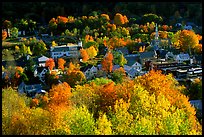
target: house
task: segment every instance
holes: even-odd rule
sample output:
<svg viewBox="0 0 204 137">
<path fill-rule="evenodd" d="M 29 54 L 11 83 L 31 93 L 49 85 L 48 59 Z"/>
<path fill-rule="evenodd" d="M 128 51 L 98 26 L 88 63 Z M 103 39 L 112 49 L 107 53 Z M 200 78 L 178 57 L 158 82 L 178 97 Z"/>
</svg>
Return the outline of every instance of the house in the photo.
<svg viewBox="0 0 204 137">
<path fill-rule="evenodd" d="M 42 56 L 38 58 L 38 65 L 41 66 L 45 67 L 45 64 L 46 62 L 49 58 L 45 56 Z"/>
<path fill-rule="evenodd" d="M 150 60 L 155 59 L 155 52 L 153 51 L 149 51 L 147 52 L 140 52 L 139 55 L 140 53 L 141 64 L 143 64 L 147 61 Z"/>
<path fill-rule="evenodd" d="M 126 55 L 125 57 L 127 61 L 127 63 L 128 64 L 124 65 L 124 69 L 129 77 L 132 78 L 133 78 L 138 75 L 139 75 L 139 74 L 142 70 L 142 66 L 140 62 L 141 62 L 141 58 L 139 54 L 135 54 L 131 55 Z"/>
<path fill-rule="evenodd" d="M 190 61 L 190 57 L 188 53 L 184 54 L 185 53 L 181 53 L 179 54 L 174 56 L 174 60 L 178 62 L 179 63 L 181 63 L 185 61 Z"/>
<path fill-rule="evenodd" d="M 165 58 L 166 60 L 171 59 L 175 58 L 174 57 L 174 54 L 171 52 L 167 52 L 165 56 Z"/>
<path fill-rule="evenodd" d="M 142 69 L 142 65 L 136 61 L 135 63 L 130 66 L 128 65 L 124 65 L 124 69 L 127 73 L 131 68 L 132 70 L 132 68 L 138 71 L 139 73 Z"/>
<path fill-rule="evenodd" d="M 136 69 L 132 68 L 130 70 L 126 72 L 128 74 L 126 75 L 133 79 L 134 78 L 138 75 L 139 75 L 139 73 Z"/>
<path fill-rule="evenodd" d="M 49 73 L 49 68 L 47 67 L 37 67 L 34 72 L 34 77 L 39 77 L 40 81 L 44 83 L 45 83 L 45 75 L 48 71 Z"/>
<path fill-rule="evenodd" d="M 69 57 L 73 58 L 80 57 L 81 55 L 79 51 L 82 47 L 82 42 L 79 42 L 77 46 L 77 44 L 71 45 L 68 44 L 66 45 L 51 47 L 50 52 L 52 58 L 55 59 L 62 57 Z"/>
<path fill-rule="evenodd" d="M 89 64 L 90 65 L 85 66 L 87 67 L 82 67 L 80 70 L 83 72 L 87 79 L 91 79 L 94 78 L 98 71 L 98 68 L 94 66 Z"/>
<path fill-rule="evenodd" d="M 163 59 L 167 58 L 166 57 L 166 53 L 167 55 L 168 51 L 163 49 L 158 50 L 160 51 L 160 53 L 159 57 Z"/>
<path fill-rule="evenodd" d="M 34 98 L 36 94 L 40 94 L 43 93 L 43 94 L 47 91 L 43 90 L 42 89 L 42 85 L 41 84 L 37 84 L 27 85 L 23 82 L 18 86 L 18 92 L 22 94 L 25 93 L 29 96 L 33 98 Z"/>
</svg>

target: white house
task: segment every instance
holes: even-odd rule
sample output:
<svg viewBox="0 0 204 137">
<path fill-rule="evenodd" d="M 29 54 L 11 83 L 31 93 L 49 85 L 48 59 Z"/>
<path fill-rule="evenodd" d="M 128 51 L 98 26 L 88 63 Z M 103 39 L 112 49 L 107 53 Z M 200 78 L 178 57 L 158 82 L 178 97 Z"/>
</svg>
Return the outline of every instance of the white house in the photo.
<svg viewBox="0 0 204 137">
<path fill-rule="evenodd" d="M 169 59 L 173 59 L 175 55 L 171 52 L 167 52 L 165 56 L 166 60 Z"/>
<path fill-rule="evenodd" d="M 189 54 L 186 54 L 182 53 L 174 56 L 174 60 L 178 62 L 179 63 L 181 63 L 185 61 L 190 61 L 190 57 Z"/>
<path fill-rule="evenodd" d="M 40 94 L 43 93 L 43 94 L 47 91 L 43 90 L 42 89 L 42 85 L 41 84 L 37 84 L 27 85 L 23 82 L 18 86 L 18 92 L 22 94 L 25 93 L 29 96 L 32 96 L 30 97 L 34 98 L 36 94 Z"/>
<path fill-rule="evenodd" d="M 141 71 L 142 69 L 142 65 L 140 63 L 136 62 L 131 66 L 127 65 L 124 65 L 124 69 L 126 72 L 133 68 L 138 71 Z"/>
<path fill-rule="evenodd" d="M 89 65 L 86 67 L 82 69 L 84 70 L 82 70 L 87 79 L 91 79 L 92 78 L 97 74 L 98 70 L 98 68 L 94 66 Z"/>
<path fill-rule="evenodd" d="M 132 78 L 133 78 L 138 75 L 140 75 L 140 73 L 142 70 L 142 65 L 140 63 L 136 62 L 131 66 L 125 65 L 124 64 L 124 69 L 129 77 Z"/>
<path fill-rule="evenodd" d="M 79 42 L 77 46 L 77 44 L 72 45 L 66 44 L 68 45 L 59 46 L 51 47 L 50 51 L 51 53 L 51 57 L 55 59 L 58 58 L 65 56 L 68 57 L 75 57 L 75 58 L 80 56 L 80 52 L 79 51 L 82 47 L 82 42 Z"/>
<path fill-rule="evenodd" d="M 45 67 L 45 64 L 46 62 L 49 58 L 45 56 L 43 56 L 39 58 L 38 59 L 39 66 L 41 66 Z"/>
</svg>

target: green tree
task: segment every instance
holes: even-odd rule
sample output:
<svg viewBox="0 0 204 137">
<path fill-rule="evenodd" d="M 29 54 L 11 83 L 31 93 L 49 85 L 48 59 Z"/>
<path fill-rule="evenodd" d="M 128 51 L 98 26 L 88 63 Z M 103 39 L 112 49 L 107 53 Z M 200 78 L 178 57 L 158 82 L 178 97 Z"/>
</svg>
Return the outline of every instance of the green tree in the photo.
<svg viewBox="0 0 204 137">
<path fill-rule="evenodd" d="M 26 55 L 28 50 L 27 51 L 27 46 L 26 48 L 25 44 L 23 44 L 20 49 L 21 54 Z"/>
<path fill-rule="evenodd" d="M 148 13 L 150 14 L 144 14 L 141 19 L 142 23 L 145 24 L 148 22 L 162 23 L 163 22 L 163 18 L 162 17 L 152 13 Z"/>
<path fill-rule="evenodd" d="M 114 59 L 113 62 L 115 64 L 121 65 L 119 66 L 123 67 L 126 63 L 127 65 L 127 61 L 123 54 L 124 53 L 121 53 L 117 51 L 113 52 Z"/>
<path fill-rule="evenodd" d="M 33 50 L 32 51 L 35 56 L 36 54 L 36 56 L 45 54 L 47 50 L 46 44 L 41 40 L 39 41 L 38 41 L 36 45 L 33 46 Z"/>
<path fill-rule="evenodd" d="M 10 32 L 11 34 L 12 39 L 13 38 L 17 38 L 18 36 L 18 29 L 16 27 L 12 27 L 14 28 L 11 28 Z"/>
</svg>

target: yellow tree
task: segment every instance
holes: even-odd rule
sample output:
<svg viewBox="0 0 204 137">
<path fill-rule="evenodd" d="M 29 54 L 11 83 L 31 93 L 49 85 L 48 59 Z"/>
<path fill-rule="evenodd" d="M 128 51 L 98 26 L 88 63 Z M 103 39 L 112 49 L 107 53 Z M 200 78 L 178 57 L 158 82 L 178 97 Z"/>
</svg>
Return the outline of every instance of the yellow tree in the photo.
<svg viewBox="0 0 204 137">
<path fill-rule="evenodd" d="M 188 96 L 187 98 L 182 92 L 185 88 L 184 86 L 179 86 L 178 83 L 171 74 L 166 76 L 167 75 L 162 74 L 161 71 L 157 71 L 151 70 L 150 72 L 142 76 L 137 78 L 135 81 L 135 83 L 139 83 L 141 85 L 151 94 L 155 94 L 156 96 L 163 95 L 167 98 L 171 105 L 174 105 L 175 107 L 184 111 L 187 112 L 187 116 L 189 120 L 190 121 L 191 121 L 193 125 L 192 129 L 195 129 L 197 125 L 195 114 L 196 114 L 195 109 L 196 108 L 193 108 L 188 100 Z"/>
<path fill-rule="evenodd" d="M 93 47 L 95 46 L 90 46 L 90 47 L 86 49 L 86 51 L 90 59 L 94 58 L 97 54 L 97 50 Z"/>
<path fill-rule="evenodd" d="M 174 46 L 184 52 L 189 52 L 191 55 L 191 51 L 192 53 L 196 48 L 202 46 L 200 45 L 199 44 L 199 37 L 195 34 L 196 33 L 190 30 L 181 30 L 183 31 L 178 31 L 174 36 L 173 40 Z"/>
</svg>

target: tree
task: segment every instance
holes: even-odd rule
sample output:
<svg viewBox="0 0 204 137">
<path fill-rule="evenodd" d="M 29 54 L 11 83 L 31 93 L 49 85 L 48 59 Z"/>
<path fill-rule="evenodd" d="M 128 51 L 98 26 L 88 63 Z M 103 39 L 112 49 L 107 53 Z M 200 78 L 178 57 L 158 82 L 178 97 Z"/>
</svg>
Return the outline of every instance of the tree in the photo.
<svg viewBox="0 0 204 137">
<path fill-rule="evenodd" d="M 124 77 L 126 76 L 125 71 L 121 66 L 119 69 L 114 70 L 114 71 L 111 76 L 111 78 L 114 82 L 118 83 L 122 83 Z"/>
<path fill-rule="evenodd" d="M 108 52 L 104 58 L 101 63 L 102 65 L 102 70 L 106 71 L 108 73 L 112 72 L 113 64 L 113 54 L 110 52 Z"/>
<path fill-rule="evenodd" d="M 150 14 L 144 14 L 141 19 L 142 23 L 144 24 L 148 22 L 153 22 L 160 23 L 164 20 L 163 19 L 162 17 L 152 13 L 148 13 Z"/>
<path fill-rule="evenodd" d="M 48 26 L 52 34 L 54 33 L 52 32 L 56 32 L 57 28 L 57 20 L 54 18 L 52 18 L 49 22 Z"/>
<path fill-rule="evenodd" d="M 27 30 L 28 26 L 28 21 L 27 20 L 22 18 L 22 20 L 21 18 L 19 22 L 18 20 L 18 27 L 20 31 L 24 31 Z"/>
<path fill-rule="evenodd" d="M 12 27 L 12 25 L 11 21 L 8 20 L 4 20 L 3 24 L 3 28 L 8 29 Z"/>
<path fill-rule="evenodd" d="M 67 75 L 66 83 L 67 82 L 71 87 L 75 87 L 73 86 L 83 83 L 86 79 L 86 77 L 82 71 L 78 70 L 75 70 L 73 71 Z"/>
<path fill-rule="evenodd" d="M 120 26 L 129 22 L 126 16 L 125 15 L 123 16 L 122 14 L 118 13 L 116 13 L 114 17 L 114 24 L 115 24 Z"/>
<path fill-rule="evenodd" d="M 21 54 L 26 55 L 28 51 L 28 48 L 24 45 L 26 44 L 23 44 L 20 49 Z"/>
<path fill-rule="evenodd" d="M 203 46 L 199 44 L 199 37 L 195 34 L 196 33 L 190 30 L 183 30 L 181 31 L 177 31 L 172 40 L 172 41 L 174 44 L 175 48 L 179 49 L 184 52 L 189 52 L 189 54 L 191 54 L 196 51 L 196 48 L 201 49 L 198 47 L 202 46 L 201 47 Z"/>
<path fill-rule="evenodd" d="M 64 81 L 65 81 L 72 87 L 76 86 L 75 85 L 83 83 L 86 79 L 86 77 L 82 71 L 80 71 L 80 65 L 78 64 L 74 64 L 71 62 L 70 61 L 69 68 L 67 70 L 67 75 L 64 75 Z"/>
<path fill-rule="evenodd" d="M 66 62 L 63 58 L 59 58 L 58 61 L 58 69 L 64 70 L 64 65 Z"/>
<path fill-rule="evenodd" d="M 47 68 L 48 66 L 51 72 L 52 70 L 55 66 L 55 64 L 54 59 L 50 58 L 47 60 L 46 61 L 45 65 Z"/>
<path fill-rule="evenodd" d="M 2 33 L 2 40 L 5 40 L 7 37 L 7 31 L 3 30 Z"/>
<path fill-rule="evenodd" d="M 80 52 L 82 57 L 82 61 L 85 62 L 89 59 L 89 54 L 88 56 L 87 50 L 86 50 L 82 48 L 81 50 L 80 48 Z"/>
<path fill-rule="evenodd" d="M 10 36 L 10 31 L 9 30 L 12 26 L 12 25 L 11 21 L 7 20 L 6 19 L 3 23 L 3 28 L 5 28 L 7 32 L 8 36 L 9 38 Z"/>
<path fill-rule="evenodd" d="M 18 36 L 18 29 L 16 27 L 12 27 L 14 28 L 11 28 L 10 32 L 11 34 L 12 39 L 13 38 L 17 38 Z"/>
<path fill-rule="evenodd" d="M 101 14 L 101 17 L 105 19 L 107 21 L 111 20 L 110 19 L 108 14 Z"/>
<path fill-rule="evenodd" d="M 173 105 L 177 108 L 181 109 L 182 111 L 186 112 L 187 117 L 189 121 L 193 122 L 192 125 L 194 125 L 190 128 L 194 129 L 197 128 L 197 124 L 195 119 L 195 115 L 196 113 L 194 108 L 193 108 L 188 100 L 188 96 L 187 98 L 182 92 L 185 88 L 186 87 L 178 85 L 178 81 L 177 81 L 174 79 L 172 74 L 166 75 L 161 74 L 161 71 L 157 71 L 151 70 L 150 72 L 145 75 L 141 76 L 143 77 L 138 77 L 135 81 L 135 83 L 139 83 L 148 91 L 150 95 L 154 93 L 156 97 L 160 95 L 163 95 L 167 98 L 171 105 Z"/>
<path fill-rule="evenodd" d="M 124 53 L 121 53 L 117 51 L 113 52 L 114 59 L 113 62 L 115 64 L 121 65 L 119 66 L 123 67 L 126 63 L 127 65 L 127 61 L 123 54 Z"/>
<path fill-rule="evenodd" d="M 40 41 L 39 41 L 33 46 L 33 50 L 32 51 L 34 55 L 38 56 L 46 53 L 47 50 L 46 45 L 41 39 Z"/>
<path fill-rule="evenodd" d="M 52 41 L 52 47 L 58 46 L 58 44 L 54 41 Z"/>
<path fill-rule="evenodd" d="M 27 54 L 32 55 L 32 53 L 30 49 L 30 46 L 28 46 L 27 49 Z"/>
<path fill-rule="evenodd" d="M 87 47 L 86 51 L 90 59 L 93 59 L 97 54 L 97 52 L 95 48 L 93 47 L 95 46 L 92 46 L 88 48 Z"/>
</svg>

